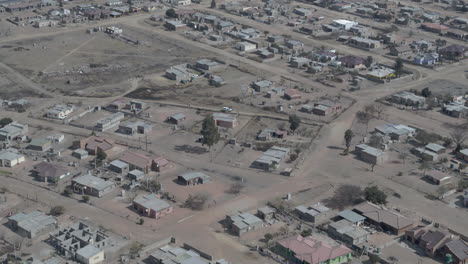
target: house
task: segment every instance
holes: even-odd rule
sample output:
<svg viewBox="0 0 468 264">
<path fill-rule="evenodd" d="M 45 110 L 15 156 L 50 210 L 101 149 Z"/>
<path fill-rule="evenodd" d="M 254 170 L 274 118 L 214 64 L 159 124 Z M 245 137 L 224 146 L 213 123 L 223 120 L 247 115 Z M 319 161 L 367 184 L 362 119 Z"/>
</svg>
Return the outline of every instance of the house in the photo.
<svg viewBox="0 0 468 264">
<path fill-rule="evenodd" d="M 148 173 L 151 171 L 155 171 L 160 172 L 169 167 L 169 161 L 162 156 L 150 157 L 139 153 L 128 151 L 119 159 L 129 165 L 129 169 L 132 170 L 136 169 L 145 172 L 143 173 Z"/>
<path fill-rule="evenodd" d="M 256 139 L 262 141 L 270 141 L 273 136 L 275 132 L 275 131 L 271 129 L 265 128 L 266 129 L 262 129 L 257 136 Z"/>
<path fill-rule="evenodd" d="M 73 144 L 73 148 L 76 149 L 82 149 L 86 151 L 90 155 L 95 155 L 99 152 L 103 152 L 107 155 L 109 155 L 115 144 L 113 140 L 101 137 L 95 136 L 90 136 L 90 137 L 76 141 Z"/>
<path fill-rule="evenodd" d="M 464 160 L 466 162 L 468 162 L 468 148 L 466 149 L 460 150 L 456 155 L 459 159 Z"/>
<path fill-rule="evenodd" d="M 172 213 L 173 209 L 172 205 L 163 200 L 159 199 L 155 194 L 149 194 L 139 198 L 135 199 L 133 202 L 133 208 L 140 214 L 152 218 L 159 219 L 164 216 Z"/>
<path fill-rule="evenodd" d="M 436 153 L 431 151 L 424 148 L 414 148 L 412 151 L 414 154 L 423 160 L 435 162 L 439 160 L 439 155 Z"/>
<path fill-rule="evenodd" d="M 0 167 L 14 167 L 19 164 L 25 161 L 25 157 L 24 155 L 19 153 L 16 149 L 10 149 L 12 148 L 8 149 L 0 150 Z"/>
<path fill-rule="evenodd" d="M 209 59 L 202 59 L 197 61 L 195 66 L 200 69 L 209 71 L 218 68 L 220 65 L 221 64 L 217 62 Z"/>
<path fill-rule="evenodd" d="M 250 213 L 244 213 L 240 212 L 235 214 L 226 216 L 225 221 L 225 225 L 228 230 L 235 235 L 240 236 L 243 234 L 263 227 L 263 220 L 254 215 Z"/>
<path fill-rule="evenodd" d="M 468 117 L 468 106 L 465 106 L 463 103 L 459 102 L 451 102 L 447 104 L 444 104 L 442 108 L 443 113 L 444 113 L 452 117 L 459 118 L 463 118 Z"/>
<path fill-rule="evenodd" d="M 438 154 L 442 154 L 446 152 L 446 148 L 438 144 L 432 143 L 430 143 L 425 146 L 425 149 L 433 152 Z"/>
<path fill-rule="evenodd" d="M 111 181 L 107 181 L 101 178 L 88 174 L 87 175 L 83 175 L 72 179 L 72 189 L 76 192 L 97 197 L 101 197 L 112 191 L 116 185 Z"/>
<path fill-rule="evenodd" d="M 127 135 L 143 134 L 144 135 L 149 133 L 152 131 L 153 125 L 139 120 L 138 121 L 132 122 L 127 122 L 119 125 L 118 132 Z"/>
<path fill-rule="evenodd" d="M 174 263 L 187 264 L 230 264 L 224 260 L 210 261 L 212 260 L 212 256 L 201 251 L 185 243 L 184 243 L 182 247 L 179 247 L 172 244 L 163 246 L 159 248 L 148 257 L 148 264 L 170 264 Z"/>
<path fill-rule="evenodd" d="M 382 230 L 391 232 L 396 235 L 401 235 L 405 233 L 405 231 L 411 229 L 414 225 L 414 221 L 397 213 L 369 202 L 365 202 L 352 209 L 357 213 L 365 217 L 367 222 L 376 226 L 379 226 Z"/>
<path fill-rule="evenodd" d="M 441 171 L 437 170 L 430 170 L 425 173 L 425 176 L 433 183 L 437 185 L 443 185 L 451 183 L 452 176 L 449 175 Z"/>
<path fill-rule="evenodd" d="M 338 28 L 342 30 L 348 30 L 352 27 L 358 25 L 358 22 L 341 19 L 337 19 L 339 20 L 333 20 L 332 25 L 333 26 Z"/>
<path fill-rule="evenodd" d="M 47 182 L 56 183 L 61 180 L 70 175 L 70 172 L 65 168 L 58 164 L 54 163 L 44 162 L 42 162 L 36 165 L 35 165 L 32 171 L 33 176 L 39 181 L 43 182 Z"/>
<path fill-rule="evenodd" d="M 296 8 L 293 10 L 293 14 L 294 13 L 300 16 L 304 16 L 306 17 L 311 15 L 312 11 L 310 9 L 302 8 Z"/>
<path fill-rule="evenodd" d="M 317 225 L 321 224 L 329 220 L 330 218 L 334 213 L 327 207 L 320 203 L 318 203 L 311 206 L 300 205 L 296 207 L 295 206 L 294 212 L 300 219 L 311 222 Z"/>
<path fill-rule="evenodd" d="M 236 44 L 235 48 L 241 51 L 248 51 L 255 50 L 257 47 L 258 46 L 254 44 L 249 42 L 244 41 Z"/>
<path fill-rule="evenodd" d="M 262 81 L 257 81 L 252 83 L 252 88 L 257 92 L 265 92 L 265 91 L 273 86 L 273 82 L 272 82 L 268 80 L 260 80 Z"/>
<path fill-rule="evenodd" d="M 124 119 L 125 115 L 124 113 L 118 112 L 111 114 L 111 115 L 97 121 L 95 128 L 98 131 L 103 132 L 116 128 L 120 123 L 120 121 Z"/>
<path fill-rule="evenodd" d="M 291 66 L 297 68 L 308 68 L 312 62 L 313 61 L 309 59 L 304 57 L 292 57 L 290 61 Z"/>
<path fill-rule="evenodd" d="M 237 127 L 238 123 L 237 119 L 234 115 L 222 113 L 215 113 L 212 115 L 216 125 L 219 127 L 229 128 L 233 128 Z"/>
<path fill-rule="evenodd" d="M 87 151 L 82 149 L 77 149 L 72 152 L 72 156 L 76 158 L 81 160 L 87 158 L 89 156 Z"/>
<path fill-rule="evenodd" d="M 295 40 L 289 40 L 285 42 L 286 47 L 293 50 L 298 50 L 303 49 L 304 45 L 302 42 Z"/>
<path fill-rule="evenodd" d="M 375 132 L 373 133 L 380 133 L 384 135 L 388 135 L 390 136 L 392 140 L 399 141 L 403 141 L 409 138 L 414 136 L 416 134 L 416 130 L 413 128 L 404 125 L 392 123 L 387 124 L 375 127 Z"/>
<path fill-rule="evenodd" d="M 458 44 L 453 44 L 446 47 L 439 49 L 439 54 L 449 59 L 454 60 L 462 59 L 467 56 L 468 50 L 465 46 L 457 45 Z"/>
<path fill-rule="evenodd" d="M 397 75 L 395 75 L 395 71 L 392 69 L 384 67 L 379 67 L 368 72 L 367 75 L 366 75 L 368 79 L 376 81 L 384 80 L 388 80 L 393 78 Z"/>
<path fill-rule="evenodd" d="M 44 138 L 33 138 L 27 147 L 28 149 L 38 151 L 44 152 L 47 151 L 52 148 L 52 145 L 50 141 Z"/>
<path fill-rule="evenodd" d="M 319 238 L 315 238 L 311 236 L 303 237 L 300 235 L 287 238 L 277 242 L 272 251 L 273 251 L 287 260 L 292 263 L 311 264 L 331 263 L 336 264 L 346 263 L 352 259 L 352 250 L 343 245 L 336 244 L 332 246 L 330 243 Z"/>
<path fill-rule="evenodd" d="M 64 141 L 65 139 L 65 135 L 63 134 L 53 134 L 46 137 L 46 139 L 50 141 L 52 143 L 60 143 Z"/>
<path fill-rule="evenodd" d="M 273 219 L 275 217 L 276 209 L 272 207 L 268 206 L 264 206 L 266 207 L 259 208 L 257 211 L 257 216 L 261 219 L 265 221 L 269 221 Z"/>
<path fill-rule="evenodd" d="M 410 46 L 409 45 L 397 46 L 392 45 L 389 49 L 389 54 L 393 56 L 404 57 L 409 55 L 412 54 L 412 50 Z"/>
<path fill-rule="evenodd" d="M 353 224 L 358 226 L 364 222 L 365 219 L 366 218 L 358 214 L 351 210 L 345 210 L 343 211 L 337 213 L 337 214 L 340 219 L 344 219 Z"/>
<path fill-rule="evenodd" d="M 363 58 L 350 55 L 348 56 L 346 56 L 339 58 L 339 60 L 344 67 L 349 68 L 356 69 L 361 68 L 365 68 L 365 63 L 364 65 L 365 59 L 363 59 Z"/>
<path fill-rule="evenodd" d="M 22 236 L 27 238 L 32 239 L 45 234 L 57 228 L 57 220 L 55 217 L 47 215 L 40 211 L 33 211 L 29 213 L 18 213 L 9 217 L 7 224 L 12 230 Z"/>
<path fill-rule="evenodd" d="M 426 101 L 426 98 L 421 96 L 416 95 L 413 93 L 405 91 L 391 95 L 389 99 L 393 102 L 399 104 L 407 106 L 409 106 L 417 108 L 421 108 L 425 105 Z"/>
<path fill-rule="evenodd" d="M 98 264 L 103 262 L 105 258 L 103 250 L 112 245 L 112 238 L 102 230 L 93 227 L 83 221 L 79 221 L 74 223 L 71 225 L 50 233 L 48 241 L 56 250 L 59 254 L 68 259 L 72 259 L 84 264 Z"/>
<path fill-rule="evenodd" d="M 175 31 L 185 30 L 189 28 L 188 27 L 187 24 L 185 24 L 177 20 L 169 20 L 165 22 L 164 27 L 168 29 L 168 30 Z"/>
<path fill-rule="evenodd" d="M 380 47 L 380 45 L 381 45 L 379 41 L 366 38 L 358 37 L 350 37 L 352 38 L 348 39 L 347 43 L 355 47 L 366 49 L 372 49 Z"/>
<path fill-rule="evenodd" d="M 267 37 L 267 41 L 274 43 L 280 43 L 284 42 L 284 37 L 280 35 L 270 35 Z"/>
<path fill-rule="evenodd" d="M 178 82 L 187 82 L 192 80 L 193 76 L 194 75 L 190 73 L 187 68 L 187 64 L 182 64 L 174 66 L 173 66 L 165 71 L 165 77 L 171 80 L 174 80 Z"/>
<path fill-rule="evenodd" d="M 297 100 L 302 98 L 302 94 L 299 90 L 295 89 L 287 89 L 284 93 L 284 95 L 285 99 L 290 100 Z"/>
<path fill-rule="evenodd" d="M 22 138 L 24 136 L 28 133 L 28 125 L 25 125 L 17 122 L 13 122 L 9 124 L 4 126 L 5 127 L 0 128 L 0 141 L 9 141 L 14 140 L 18 138 Z"/>
<path fill-rule="evenodd" d="M 177 180 L 180 184 L 185 185 L 194 185 L 203 184 L 209 182 L 210 178 L 211 177 L 201 172 L 186 172 L 188 173 L 183 173 L 179 175 L 178 174 Z"/>
<path fill-rule="evenodd" d="M 167 118 L 167 122 L 169 123 L 176 124 L 176 125 L 181 124 L 184 120 L 185 122 L 186 118 L 185 114 L 178 113 L 180 114 L 176 114 Z"/>
<path fill-rule="evenodd" d="M 412 243 L 417 245 L 423 249 L 424 249 L 425 253 L 431 257 L 435 257 L 439 250 L 446 242 L 450 241 L 451 237 L 450 233 L 444 230 L 440 230 L 431 229 L 430 226 L 417 226 L 405 232 L 405 236 L 406 240 Z"/>
<path fill-rule="evenodd" d="M 364 243 L 368 242 L 369 236 L 370 236 L 369 232 L 345 219 L 343 219 L 336 222 L 330 223 L 327 230 L 331 237 L 335 238 L 344 242 L 350 246 L 355 246 Z"/>
<path fill-rule="evenodd" d="M 421 25 L 421 29 L 435 33 L 441 34 L 445 34 L 446 32 L 449 28 L 446 26 L 441 24 L 433 23 L 422 23 Z"/>
<path fill-rule="evenodd" d="M 190 5 L 192 3 L 191 0 L 170 0 L 171 4 L 174 6 L 181 6 Z"/>
<path fill-rule="evenodd" d="M 259 158 L 252 163 L 252 167 L 261 169 L 265 170 L 269 170 L 280 165 L 278 164 L 285 159 L 289 155 L 290 151 L 290 149 L 276 146 L 273 146 L 268 150 L 263 153 Z"/>
<path fill-rule="evenodd" d="M 209 80 L 209 84 L 216 87 L 219 87 L 227 83 L 226 82 L 222 77 L 221 77 L 217 75 L 210 75 Z"/>
<path fill-rule="evenodd" d="M 342 109 L 342 105 L 338 102 L 326 99 L 321 101 L 314 103 L 312 110 L 312 113 L 319 115 L 325 116 L 331 114 L 331 113 L 335 113 L 341 110 Z"/>
<path fill-rule="evenodd" d="M 57 119 L 63 120 L 64 119 L 74 111 L 74 107 L 70 105 L 55 105 L 55 106 L 48 110 L 46 114 L 46 115 L 48 118 Z"/>
<path fill-rule="evenodd" d="M 374 165 L 378 165 L 382 164 L 386 161 L 387 157 L 387 155 L 382 151 L 378 149 L 372 147 L 365 144 L 360 144 L 355 147 L 355 150 L 358 157 L 363 161 Z"/>
<path fill-rule="evenodd" d="M 127 176 L 130 180 L 134 181 L 138 181 L 142 180 L 145 176 L 145 173 L 139 170 L 136 170 L 136 169 L 128 172 Z"/>
<path fill-rule="evenodd" d="M 436 53 L 420 53 L 413 58 L 413 63 L 421 65 L 435 65 L 439 59 L 439 55 Z"/>
<path fill-rule="evenodd" d="M 456 264 L 464 264 L 468 263 L 468 243 L 465 241 L 461 239 L 456 239 L 448 242 L 444 244 L 440 250 L 443 256 L 444 255 L 449 254 L 452 258 L 453 262 L 451 263 Z"/>
<path fill-rule="evenodd" d="M 123 174 L 125 174 L 129 172 L 129 164 L 126 163 L 122 161 L 118 160 L 115 160 L 111 162 L 110 163 L 108 169 L 116 173 Z"/>
</svg>

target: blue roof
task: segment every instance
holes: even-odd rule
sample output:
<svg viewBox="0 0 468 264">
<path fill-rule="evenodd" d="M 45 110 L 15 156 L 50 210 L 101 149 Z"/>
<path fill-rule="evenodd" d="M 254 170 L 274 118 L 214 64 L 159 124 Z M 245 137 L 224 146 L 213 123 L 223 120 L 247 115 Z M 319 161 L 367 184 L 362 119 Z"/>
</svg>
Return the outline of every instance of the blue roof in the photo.
<svg viewBox="0 0 468 264">
<path fill-rule="evenodd" d="M 339 211 L 338 215 L 343 218 L 353 223 L 355 223 L 360 222 L 365 220 L 365 217 L 362 216 L 350 210 L 345 210 L 340 212 Z"/>
</svg>

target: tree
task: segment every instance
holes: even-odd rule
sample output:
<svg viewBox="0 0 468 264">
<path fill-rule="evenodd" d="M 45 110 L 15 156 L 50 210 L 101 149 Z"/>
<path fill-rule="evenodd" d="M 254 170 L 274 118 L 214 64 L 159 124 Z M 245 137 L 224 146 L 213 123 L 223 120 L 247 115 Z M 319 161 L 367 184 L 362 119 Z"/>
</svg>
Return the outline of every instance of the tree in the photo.
<svg viewBox="0 0 468 264">
<path fill-rule="evenodd" d="M 385 111 L 385 106 L 382 104 L 377 103 L 373 105 L 374 113 L 375 118 L 379 119 L 383 119 L 383 118 Z"/>
<path fill-rule="evenodd" d="M 270 233 L 268 233 L 264 235 L 264 239 L 265 243 L 268 243 L 272 238 L 273 240 L 273 235 Z"/>
<path fill-rule="evenodd" d="M 373 203 L 378 204 L 385 204 L 387 203 L 386 198 L 387 200 L 387 195 L 376 186 L 369 186 L 364 189 L 364 195 L 366 200 Z"/>
<path fill-rule="evenodd" d="M 432 142 L 435 142 L 440 139 L 440 136 L 437 134 L 433 133 L 429 133 L 424 130 L 419 130 L 421 131 L 418 131 L 415 137 L 416 140 L 425 145 L 426 145 Z"/>
<path fill-rule="evenodd" d="M 346 147 L 345 152 L 346 156 L 349 152 L 349 149 L 351 145 L 352 138 L 354 137 L 354 134 L 352 130 L 350 129 L 346 130 L 346 131 L 344 135 L 345 143 Z"/>
<path fill-rule="evenodd" d="M 129 249 L 129 254 L 131 259 L 136 259 L 134 258 L 138 257 L 139 253 L 143 248 L 143 244 L 142 244 L 138 242 L 133 242 Z"/>
<path fill-rule="evenodd" d="M 324 203 L 329 207 L 335 209 L 343 210 L 345 207 L 352 206 L 359 203 L 363 201 L 363 191 L 360 186 L 346 184 L 338 187 L 331 198 L 324 200 Z"/>
<path fill-rule="evenodd" d="M 204 209 L 207 201 L 208 201 L 209 197 L 209 194 L 205 193 L 197 193 L 193 195 L 189 195 L 184 204 L 184 207 L 194 210 L 200 211 Z"/>
<path fill-rule="evenodd" d="M 0 119 L 0 128 L 2 128 L 7 125 L 13 122 L 14 121 L 10 118 L 4 118 Z"/>
<path fill-rule="evenodd" d="M 362 124 L 366 126 L 366 134 L 368 133 L 368 129 L 369 123 L 372 119 L 372 117 L 371 113 L 363 111 L 358 111 L 356 114 L 357 121 Z"/>
<path fill-rule="evenodd" d="M 297 115 L 292 115 L 290 116 L 289 117 L 290 129 L 294 131 L 300 126 L 301 120 Z"/>
<path fill-rule="evenodd" d="M 166 12 L 166 16 L 173 18 L 176 18 L 177 16 L 175 10 L 171 8 L 170 10 L 169 8 Z"/>
<path fill-rule="evenodd" d="M 70 187 L 67 186 L 62 193 L 62 195 L 63 195 L 67 197 L 73 196 L 72 195 L 73 193 Z"/>
<path fill-rule="evenodd" d="M 156 193 L 160 191 L 161 189 L 161 182 L 160 184 L 157 180 L 153 180 L 149 182 L 147 187 L 149 192 L 154 193 Z"/>
<path fill-rule="evenodd" d="M 302 231 L 301 234 L 302 237 L 307 237 L 311 235 L 312 235 L 312 230 L 310 229 L 306 229 Z"/>
<path fill-rule="evenodd" d="M 211 151 L 211 147 L 217 143 L 219 142 L 220 136 L 218 129 L 212 116 L 210 115 L 204 119 L 202 126 L 201 135 L 203 136 L 202 141 L 202 145 L 207 145 Z"/>
<path fill-rule="evenodd" d="M 382 137 L 375 134 L 372 134 L 369 140 L 369 146 L 376 148 L 380 148 L 384 144 L 383 139 Z"/>
<path fill-rule="evenodd" d="M 453 141 L 456 145 L 456 147 L 454 151 L 454 153 L 458 153 L 459 151 L 463 149 L 463 145 L 468 135 L 468 129 L 465 128 L 461 126 L 457 126 L 451 131 L 450 135 Z"/>
<path fill-rule="evenodd" d="M 394 68 L 396 76 L 399 77 L 400 77 L 403 71 L 404 66 L 403 62 L 401 58 L 397 58 L 395 62 Z"/>
<path fill-rule="evenodd" d="M 143 225 L 144 223 L 144 219 L 142 218 L 140 218 L 138 223 L 139 225 Z"/>
<path fill-rule="evenodd" d="M 432 94 L 432 92 L 428 89 L 430 88 L 426 87 L 421 91 L 421 94 L 422 96 L 427 98 L 431 96 Z"/>
<path fill-rule="evenodd" d="M 368 56 L 364 62 L 365 66 L 368 68 L 372 65 L 373 61 L 373 57 L 372 56 Z"/>
<path fill-rule="evenodd" d="M 216 8 L 217 2 L 216 4 L 216 0 L 212 0 L 210 6 L 212 9 Z"/>
<path fill-rule="evenodd" d="M 423 159 L 419 167 L 420 168 L 418 169 L 423 171 L 423 176 L 425 176 L 426 175 L 426 171 L 432 168 L 432 162 L 431 162 L 427 160 Z"/>
<path fill-rule="evenodd" d="M 84 195 L 83 194 L 82 199 L 84 203 L 88 203 L 90 199 L 91 198 L 87 195 Z"/>
<path fill-rule="evenodd" d="M 51 208 L 49 214 L 53 216 L 57 216 L 61 215 L 65 212 L 65 208 L 62 206 L 55 206 Z"/>
</svg>

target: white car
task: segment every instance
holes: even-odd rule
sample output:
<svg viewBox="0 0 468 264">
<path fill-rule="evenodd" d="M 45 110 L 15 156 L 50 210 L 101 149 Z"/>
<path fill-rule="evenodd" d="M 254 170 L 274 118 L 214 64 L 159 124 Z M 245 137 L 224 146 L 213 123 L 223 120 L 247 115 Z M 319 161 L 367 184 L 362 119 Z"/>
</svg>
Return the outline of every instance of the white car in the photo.
<svg viewBox="0 0 468 264">
<path fill-rule="evenodd" d="M 231 112 L 234 110 L 232 108 L 226 107 L 222 107 L 221 111 L 224 112 Z"/>
</svg>

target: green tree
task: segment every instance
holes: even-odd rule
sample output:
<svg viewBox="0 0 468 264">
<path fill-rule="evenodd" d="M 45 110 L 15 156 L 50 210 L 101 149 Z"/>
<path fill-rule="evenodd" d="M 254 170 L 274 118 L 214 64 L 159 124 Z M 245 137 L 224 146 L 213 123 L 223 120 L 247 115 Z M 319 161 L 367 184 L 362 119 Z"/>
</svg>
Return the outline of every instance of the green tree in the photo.
<svg viewBox="0 0 468 264">
<path fill-rule="evenodd" d="M 432 93 L 428 87 L 425 87 L 421 92 L 421 94 L 422 96 L 427 98 L 431 96 L 432 94 Z"/>
<path fill-rule="evenodd" d="M 268 233 L 264 235 L 264 239 L 265 243 L 268 243 L 272 238 L 273 240 L 273 235 L 270 233 Z"/>
<path fill-rule="evenodd" d="M 351 145 L 352 138 L 355 136 L 352 130 L 350 129 L 346 130 L 346 131 L 344 135 L 345 143 L 346 147 L 345 152 L 346 156 L 349 152 L 349 149 Z"/>
<path fill-rule="evenodd" d="M 202 126 L 201 135 L 203 136 L 202 141 L 202 145 L 207 145 L 211 150 L 211 147 L 217 143 L 219 142 L 220 136 L 218 129 L 212 116 L 210 115 L 204 119 Z"/>
<path fill-rule="evenodd" d="M 72 195 L 73 193 L 70 187 L 67 186 L 62 193 L 62 195 L 63 195 L 67 197 L 73 196 Z"/>
<path fill-rule="evenodd" d="M 301 120 L 297 115 L 292 115 L 290 116 L 289 117 L 290 129 L 294 131 L 300 126 Z"/>
<path fill-rule="evenodd" d="M 98 148 L 97 151 L 96 155 L 96 159 L 100 161 L 105 161 L 103 160 L 107 159 L 107 155 L 102 149 Z"/>
<path fill-rule="evenodd" d="M 210 6 L 212 9 L 216 8 L 217 5 L 216 0 L 212 0 Z"/>
<path fill-rule="evenodd" d="M 140 218 L 138 223 L 139 225 L 143 225 L 144 223 L 144 219 L 142 218 Z"/>
<path fill-rule="evenodd" d="M 306 229 L 302 231 L 301 234 L 302 237 L 307 237 L 311 235 L 312 234 L 312 230 L 310 229 Z"/>
<path fill-rule="evenodd" d="M 3 118 L 1 119 L 0 120 L 0 128 L 1 128 L 13 122 L 14 121 L 10 118 Z"/>
<path fill-rule="evenodd" d="M 386 198 L 387 200 L 387 195 L 376 186 L 369 186 L 364 189 L 364 195 L 366 200 L 373 203 L 378 204 L 385 204 L 387 203 Z"/>
<path fill-rule="evenodd" d="M 169 8 L 166 12 L 166 16 L 173 18 L 177 18 L 175 17 L 177 16 L 175 11 L 172 7 L 170 10 Z"/>
<path fill-rule="evenodd" d="M 91 198 L 87 195 L 84 195 L 83 194 L 82 199 L 84 203 L 88 203 L 90 199 Z"/>
<path fill-rule="evenodd" d="M 55 206 L 51 208 L 49 214 L 53 216 L 57 216 L 61 215 L 65 212 L 65 208 L 62 206 Z"/>
<path fill-rule="evenodd" d="M 399 77 L 400 77 L 403 71 L 404 66 L 403 62 L 401 58 L 397 58 L 395 62 L 394 68 L 396 76 Z"/>
</svg>

